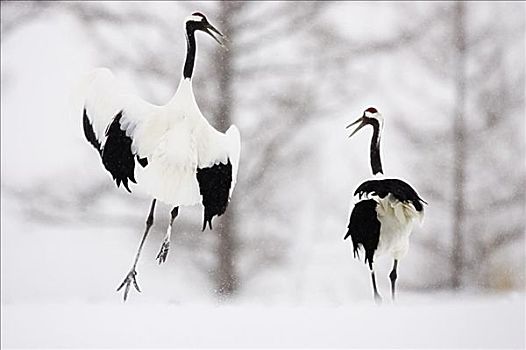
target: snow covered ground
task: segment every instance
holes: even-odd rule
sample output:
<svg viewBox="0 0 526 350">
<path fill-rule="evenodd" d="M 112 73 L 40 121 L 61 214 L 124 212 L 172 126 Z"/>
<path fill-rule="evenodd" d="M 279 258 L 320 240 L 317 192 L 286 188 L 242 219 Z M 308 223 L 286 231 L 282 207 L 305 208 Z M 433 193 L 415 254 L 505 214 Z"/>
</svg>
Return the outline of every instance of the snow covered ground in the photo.
<svg viewBox="0 0 526 350">
<path fill-rule="evenodd" d="M 143 291 L 140 295 L 133 290 L 126 305 L 115 290 L 127 270 L 137 242 L 128 238 L 136 232 L 130 229 L 108 228 L 96 230 L 68 225 L 53 227 L 26 222 L 11 201 L 2 196 L 2 303 L 1 348 L 57 348 L 272 347 L 473 348 L 525 348 L 525 293 L 486 295 L 467 291 L 459 294 L 415 293 L 403 287 L 407 274 L 401 275 L 399 301 L 395 306 L 388 299 L 388 280 L 385 270 L 379 282 L 386 302 L 380 306 L 373 305 L 367 269 L 362 263 L 343 264 L 337 249 L 332 249 L 332 259 L 322 256 L 311 256 L 311 260 L 301 262 L 304 276 L 291 275 L 291 266 L 273 270 L 249 283 L 232 303 L 216 303 L 210 283 L 199 277 L 184 250 L 174 249 L 171 259 L 163 267 L 155 263 L 159 237 L 149 240 L 139 268 L 138 281 Z"/>
<path fill-rule="evenodd" d="M 2 348 L 134 348 L 181 347 L 264 347 L 268 348 L 281 347 L 440 348 L 525 348 L 524 295 L 516 294 L 503 297 L 491 297 L 473 298 L 434 296 L 405 298 L 395 305 L 385 303 L 381 307 L 368 303 L 333 306 L 270 306 L 247 304 L 217 305 L 138 304 L 133 302 L 126 304 L 17 304 L 3 305 Z"/>
<path fill-rule="evenodd" d="M 395 306 L 388 299 L 387 271 L 379 281 L 385 301 L 380 307 L 373 304 L 366 266 L 360 263 L 345 264 L 353 259 L 346 253 L 347 260 L 337 255 L 338 249 L 331 249 L 333 259 L 312 255 L 310 259 L 302 262 L 304 276 L 290 275 L 291 267 L 284 266 L 254 280 L 230 303 L 217 304 L 209 282 L 200 279 L 184 250 L 174 249 L 171 260 L 159 267 L 154 258 L 158 248 L 159 237 L 149 240 L 139 268 L 139 283 L 144 293 L 132 292 L 126 305 L 115 290 L 127 270 L 137 242 L 128 238 L 137 232 L 127 228 L 108 228 L 97 230 L 86 227 L 76 227 L 67 224 L 57 227 L 26 222 L 9 197 L 2 196 L 2 303 L 1 348 L 112 348 L 205 347 L 324 347 L 421 348 L 525 348 L 525 293 L 486 295 L 467 291 L 459 294 L 415 293 L 404 287 L 406 273 L 401 275 L 399 301 Z"/>
</svg>

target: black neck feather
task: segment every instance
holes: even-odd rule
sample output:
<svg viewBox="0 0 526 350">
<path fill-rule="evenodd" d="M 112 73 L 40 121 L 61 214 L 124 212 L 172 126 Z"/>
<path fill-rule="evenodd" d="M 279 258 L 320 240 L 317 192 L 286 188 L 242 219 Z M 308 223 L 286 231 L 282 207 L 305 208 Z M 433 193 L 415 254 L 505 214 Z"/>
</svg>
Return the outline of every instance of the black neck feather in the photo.
<svg viewBox="0 0 526 350">
<path fill-rule="evenodd" d="M 378 173 L 383 173 L 380 154 L 380 126 L 378 120 L 372 120 L 371 125 L 372 123 L 373 129 L 373 135 L 371 139 L 370 154 L 370 159 L 373 175 L 376 175 Z"/>
<path fill-rule="evenodd" d="M 186 31 L 187 31 L 186 35 L 187 43 L 187 51 L 186 58 L 184 66 L 183 75 L 185 79 L 191 79 L 195 62 L 196 50 L 195 29 L 190 26 L 187 26 Z"/>
</svg>

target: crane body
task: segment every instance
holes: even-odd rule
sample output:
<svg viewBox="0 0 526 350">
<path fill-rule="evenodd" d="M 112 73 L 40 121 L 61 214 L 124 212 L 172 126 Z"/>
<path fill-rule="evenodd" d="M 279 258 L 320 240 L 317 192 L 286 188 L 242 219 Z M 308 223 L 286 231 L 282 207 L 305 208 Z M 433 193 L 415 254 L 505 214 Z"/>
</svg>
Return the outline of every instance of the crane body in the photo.
<svg viewBox="0 0 526 350">
<path fill-rule="evenodd" d="M 204 208 L 202 229 L 211 228 L 213 217 L 222 215 L 226 209 L 236 183 L 240 151 L 240 132 L 233 124 L 224 134 L 211 126 L 197 105 L 192 86 L 192 77 L 197 49 L 195 31 L 203 31 L 222 44 L 214 35 L 224 36 L 211 25 L 203 14 L 197 12 L 186 18 L 185 24 L 187 51 L 182 77 L 173 98 L 163 106 L 154 105 L 122 89 L 109 69 L 100 67 L 87 76 L 87 88 L 83 114 L 83 128 L 86 139 L 99 153 L 104 167 L 111 175 L 118 188 L 121 184 L 129 192 L 136 188 L 153 197 L 146 224 L 146 229 L 131 270 L 119 288 L 125 287 L 124 301 L 132 284 L 139 290 L 136 280 L 136 266 L 145 240 L 152 225 L 156 201 L 159 200 L 173 207 L 168 228 L 157 258 L 161 264 L 167 259 L 173 222 L 178 215 L 180 206 L 202 204 Z"/>
</svg>

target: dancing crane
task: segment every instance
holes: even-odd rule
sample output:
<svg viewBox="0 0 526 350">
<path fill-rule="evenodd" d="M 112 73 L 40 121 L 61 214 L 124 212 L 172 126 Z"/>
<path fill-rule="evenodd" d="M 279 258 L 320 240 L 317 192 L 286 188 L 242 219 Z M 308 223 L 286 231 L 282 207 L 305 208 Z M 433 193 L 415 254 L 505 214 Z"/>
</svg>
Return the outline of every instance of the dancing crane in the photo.
<svg viewBox="0 0 526 350">
<path fill-rule="evenodd" d="M 208 226 L 212 230 L 212 217 L 222 215 L 226 209 L 236 182 L 240 150 L 240 133 L 233 124 L 224 134 L 213 128 L 203 116 L 196 102 L 192 86 L 192 77 L 196 54 L 196 32 L 201 31 L 207 33 L 223 47 L 222 43 L 214 34 L 222 38 L 223 34 L 208 22 L 203 13 L 196 12 L 185 19 L 186 45 L 187 49 L 182 78 L 173 98 L 165 105 L 159 107 L 121 90 L 110 70 L 100 67 L 88 76 L 87 91 L 83 114 L 83 126 L 85 137 L 98 152 L 105 168 L 112 176 L 117 186 L 122 185 L 129 193 L 131 183 L 137 184 L 137 188 L 153 197 L 146 222 L 146 227 L 131 269 L 117 290 L 124 288 L 124 302 L 132 285 L 140 292 L 136 279 L 136 268 L 142 248 L 153 222 L 156 201 L 160 200 L 172 207 L 169 224 L 157 258 L 160 264 L 166 261 L 169 249 L 172 226 L 180 207 L 202 203 L 204 210 L 202 231 Z"/>
<path fill-rule="evenodd" d="M 427 204 L 410 185 L 400 179 L 388 178 L 380 178 L 383 174 L 380 152 L 380 147 L 384 121 L 382 116 L 373 106 L 364 111 L 362 117 L 350 124 L 346 128 L 359 124 L 349 137 L 351 137 L 366 125 L 371 125 L 373 129 L 370 147 L 370 161 L 374 179 L 363 182 L 354 193 L 358 200 L 351 213 L 345 240 L 350 236 L 352 240 L 354 257 L 359 257 L 360 247 L 365 253 L 365 263 L 369 265 L 375 301 L 381 302 L 381 297 L 377 289 L 373 264 L 376 257 L 383 254 L 389 254 L 395 260 L 389 276 L 391 283 L 391 294 L 393 301 L 395 297 L 395 284 L 397 277 L 397 269 L 399 260 L 407 254 L 409 246 L 409 238 L 415 221 L 422 222 L 424 214 L 423 204 Z"/>
</svg>

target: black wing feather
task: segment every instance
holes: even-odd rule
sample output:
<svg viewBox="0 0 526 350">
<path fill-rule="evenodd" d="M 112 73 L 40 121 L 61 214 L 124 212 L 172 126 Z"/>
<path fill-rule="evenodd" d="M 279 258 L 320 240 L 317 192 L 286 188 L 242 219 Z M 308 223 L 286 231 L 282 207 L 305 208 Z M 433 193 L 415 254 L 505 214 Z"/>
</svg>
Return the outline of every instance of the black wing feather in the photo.
<svg viewBox="0 0 526 350">
<path fill-rule="evenodd" d="M 210 229 L 212 229 L 212 218 L 223 214 L 228 206 L 229 194 L 232 181 L 232 166 L 230 160 L 228 160 L 227 164 L 220 163 L 207 168 L 197 168 L 197 179 L 199 184 L 200 192 L 202 196 L 202 203 L 204 208 L 203 231 L 208 223 Z"/>
<path fill-rule="evenodd" d="M 354 258 L 359 257 L 359 249 L 361 245 L 365 251 L 365 262 L 372 270 L 372 266 L 374 259 L 374 254 L 378 246 L 380 233 L 380 229 L 381 225 L 378 219 L 376 210 L 377 202 L 371 199 L 358 202 L 354 207 L 350 217 L 348 228 L 348 231 L 344 238 L 345 240 L 351 235 L 353 246 Z"/>
<path fill-rule="evenodd" d="M 358 194 L 360 199 L 365 195 L 370 194 L 379 196 L 380 198 L 384 198 L 390 193 L 397 199 L 402 202 L 411 202 L 415 208 L 419 212 L 423 210 L 423 204 L 427 204 L 409 184 L 399 179 L 382 179 L 380 180 L 368 180 L 361 184 L 355 191 L 354 195 Z"/>
<path fill-rule="evenodd" d="M 86 108 L 84 108 L 83 115 L 83 126 L 84 134 L 88 142 L 98 151 L 101 156 L 102 154 L 102 149 L 101 144 L 97 138 L 94 132 L 93 127 L 87 114 Z"/>
<path fill-rule="evenodd" d="M 106 131 L 107 138 L 102 151 L 102 160 L 105 167 L 112 175 L 119 188 L 121 181 L 128 192 L 131 192 L 128 185 L 128 180 L 134 183 L 137 183 L 134 177 L 135 163 L 135 158 L 131 148 L 132 140 L 121 127 L 120 121 L 122 117 L 122 111 L 120 111 L 109 125 Z"/>
<path fill-rule="evenodd" d="M 107 127 L 105 134 L 106 138 L 104 145 L 97 138 L 94 132 L 92 124 L 87 112 L 86 108 L 84 108 L 83 115 L 83 124 L 84 134 L 89 143 L 98 151 L 102 159 L 104 167 L 110 172 L 118 187 L 122 183 L 128 192 L 131 192 L 128 181 L 136 183 L 134 176 L 135 164 L 135 158 L 142 167 L 148 166 L 148 160 L 146 157 L 142 158 L 132 152 L 131 147 L 132 139 L 126 135 L 126 131 L 122 130 L 120 122 L 123 115 L 123 110 L 116 114 L 112 121 Z"/>
</svg>

